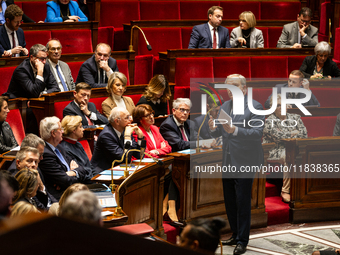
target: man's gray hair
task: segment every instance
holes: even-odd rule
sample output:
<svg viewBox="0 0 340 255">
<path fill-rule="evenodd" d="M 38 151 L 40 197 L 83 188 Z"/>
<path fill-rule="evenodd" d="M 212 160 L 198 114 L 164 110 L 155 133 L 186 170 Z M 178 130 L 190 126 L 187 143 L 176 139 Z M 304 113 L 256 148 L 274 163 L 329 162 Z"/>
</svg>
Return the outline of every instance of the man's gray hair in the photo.
<svg viewBox="0 0 340 255">
<path fill-rule="evenodd" d="M 190 109 L 192 105 L 192 104 L 190 99 L 188 98 L 177 98 L 177 99 L 173 101 L 173 107 L 174 109 L 178 109 L 179 108 L 181 104 L 186 104 Z"/>
<path fill-rule="evenodd" d="M 39 156 L 37 157 L 40 157 L 39 151 L 36 148 L 32 147 L 22 147 L 21 145 L 21 148 L 16 155 L 16 158 L 15 159 L 20 161 L 20 162 L 24 160 L 27 156 L 27 153 L 30 152 Z"/>
<path fill-rule="evenodd" d="M 54 117 L 47 117 L 40 121 L 40 135 L 42 139 L 46 141 L 47 140 L 51 137 L 51 131 L 54 130 L 58 129 L 59 127 L 58 122 L 59 124 L 60 120 L 58 117 L 52 116 Z"/>
<path fill-rule="evenodd" d="M 327 42 L 323 41 L 322 41 L 317 44 L 316 45 L 314 49 L 314 51 L 316 55 L 324 53 L 327 53 L 329 56 L 331 53 L 331 48 L 330 46 Z"/>
<path fill-rule="evenodd" d="M 45 144 L 44 140 L 37 136 L 38 135 L 32 134 L 31 133 L 26 135 L 21 144 L 21 147 L 30 147 L 37 148 L 39 144 L 43 145 L 45 147 L 46 144 Z"/>
<path fill-rule="evenodd" d="M 128 111 L 124 108 L 120 107 L 116 107 L 112 109 L 109 117 L 108 120 L 111 123 L 113 123 L 115 119 L 119 119 L 120 118 L 120 114 L 121 112 L 125 112 Z"/>
<path fill-rule="evenodd" d="M 59 40 L 57 39 L 52 39 L 48 41 L 46 45 L 47 52 L 49 49 L 49 44 L 51 41 L 55 41 L 59 42 L 61 49 L 62 47 L 62 46 Z"/>
<path fill-rule="evenodd" d="M 84 190 L 82 191 L 78 191 L 74 193 L 66 199 L 65 203 L 60 207 L 59 216 L 68 218 L 72 219 L 86 223 L 96 225 L 100 225 L 102 208 L 100 205 L 98 200 L 95 194 L 90 191 Z"/>
<path fill-rule="evenodd" d="M 30 56 L 32 56 L 36 57 L 39 51 L 47 52 L 47 48 L 44 45 L 40 44 L 37 44 L 33 45 L 30 49 L 30 53 L 29 51 Z"/>
<path fill-rule="evenodd" d="M 237 82 L 239 81 L 242 86 L 246 86 L 246 79 L 243 75 L 237 74 L 232 74 L 228 76 L 227 77 L 225 81 L 225 84 L 234 84 L 236 80 Z"/>
</svg>

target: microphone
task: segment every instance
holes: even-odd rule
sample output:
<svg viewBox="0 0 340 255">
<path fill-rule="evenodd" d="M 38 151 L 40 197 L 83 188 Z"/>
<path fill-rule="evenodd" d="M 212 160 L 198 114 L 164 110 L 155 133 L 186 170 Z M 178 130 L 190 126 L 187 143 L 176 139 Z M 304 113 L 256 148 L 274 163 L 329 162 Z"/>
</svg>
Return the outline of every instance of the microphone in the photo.
<svg viewBox="0 0 340 255">
<path fill-rule="evenodd" d="M 126 141 L 125 145 L 124 146 L 124 152 L 123 157 L 127 151 L 127 149 L 128 151 L 131 146 L 131 142 L 130 141 Z"/>
<path fill-rule="evenodd" d="M 152 49 L 152 48 L 147 39 L 146 38 L 146 37 L 143 31 L 139 26 L 135 25 L 133 26 L 132 26 L 130 35 L 130 39 L 129 52 L 132 52 L 133 50 L 133 38 L 132 40 L 133 34 L 133 30 L 134 28 L 138 28 L 141 32 L 147 45 L 147 48 L 150 52 Z"/>
<path fill-rule="evenodd" d="M 144 156 L 145 151 L 146 147 L 146 141 L 144 138 L 141 142 L 141 146 L 139 147 L 141 147 L 140 154 L 140 160 L 136 169 L 138 169 Z"/>
<path fill-rule="evenodd" d="M 214 108 L 211 108 L 206 114 L 201 125 L 200 125 L 197 135 L 197 142 L 196 153 L 199 153 L 200 152 L 200 148 L 199 141 L 200 135 L 199 137 L 201 129 L 203 125 L 204 124 L 209 112 Z"/>
</svg>

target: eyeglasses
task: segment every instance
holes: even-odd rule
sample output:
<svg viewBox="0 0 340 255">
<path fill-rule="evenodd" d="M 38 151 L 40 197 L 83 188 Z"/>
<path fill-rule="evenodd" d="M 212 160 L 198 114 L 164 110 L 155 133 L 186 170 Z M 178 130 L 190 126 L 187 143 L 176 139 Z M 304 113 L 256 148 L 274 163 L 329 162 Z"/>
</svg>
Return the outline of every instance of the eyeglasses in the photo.
<svg viewBox="0 0 340 255">
<path fill-rule="evenodd" d="M 300 18 L 300 21 L 303 23 L 307 24 L 311 23 L 311 20 L 304 20 Z"/>
<path fill-rule="evenodd" d="M 180 109 L 176 109 L 182 112 L 183 113 L 188 113 L 189 114 L 190 113 L 190 109 L 178 108 Z"/>
<path fill-rule="evenodd" d="M 61 51 L 62 48 L 60 47 L 53 47 L 48 50 L 52 52 L 55 51 Z"/>
<path fill-rule="evenodd" d="M 143 117 L 146 118 L 154 117 L 154 115 L 155 114 L 151 113 Z"/>
<path fill-rule="evenodd" d="M 34 57 L 40 60 L 41 61 L 46 61 L 47 57 Z"/>
<path fill-rule="evenodd" d="M 16 24 L 22 24 L 23 22 L 23 20 L 19 21 L 12 21 Z"/>
</svg>

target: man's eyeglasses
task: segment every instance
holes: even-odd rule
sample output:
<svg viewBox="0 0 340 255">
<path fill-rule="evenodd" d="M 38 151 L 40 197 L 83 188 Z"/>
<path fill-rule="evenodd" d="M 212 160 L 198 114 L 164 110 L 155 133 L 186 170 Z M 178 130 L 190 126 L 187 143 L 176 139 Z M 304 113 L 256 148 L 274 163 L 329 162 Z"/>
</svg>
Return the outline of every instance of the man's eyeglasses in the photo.
<svg viewBox="0 0 340 255">
<path fill-rule="evenodd" d="M 47 57 L 34 57 L 40 60 L 41 61 L 46 61 Z"/>
<path fill-rule="evenodd" d="M 182 112 L 183 113 L 188 113 L 189 114 L 190 113 L 190 109 L 178 108 L 180 109 L 176 109 Z"/>
<path fill-rule="evenodd" d="M 62 48 L 60 47 L 53 47 L 48 50 L 52 52 L 57 51 L 61 51 Z"/>
</svg>

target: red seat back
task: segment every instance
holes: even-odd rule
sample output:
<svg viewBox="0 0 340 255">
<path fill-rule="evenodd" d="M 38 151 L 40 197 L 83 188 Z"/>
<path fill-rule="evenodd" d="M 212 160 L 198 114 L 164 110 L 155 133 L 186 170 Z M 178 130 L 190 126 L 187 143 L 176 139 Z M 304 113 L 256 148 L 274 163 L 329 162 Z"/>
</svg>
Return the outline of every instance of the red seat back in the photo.
<svg viewBox="0 0 340 255">
<path fill-rule="evenodd" d="M 34 1 L 28 2 L 24 1 L 26 2 L 22 2 L 22 9 L 27 16 L 35 21 L 35 22 L 44 21 L 46 17 L 47 7 L 46 5 L 47 1 Z"/>
<path fill-rule="evenodd" d="M 284 56 L 264 56 L 260 57 L 251 57 L 251 78 L 284 78 L 288 77 L 288 71 L 287 73 L 288 65 L 288 57 Z"/>
<path fill-rule="evenodd" d="M 257 101 L 262 104 L 263 108 L 264 106 L 264 105 L 269 96 L 272 94 L 272 89 L 265 89 L 263 88 L 259 89 L 253 88 L 253 99 Z"/>
<path fill-rule="evenodd" d="M 106 97 L 101 97 L 97 98 L 90 98 L 90 100 L 89 101 L 95 104 L 97 110 L 101 113 L 102 113 L 102 102 L 106 99 L 108 98 Z"/>
<path fill-rule="evenodd" d="M 317 117 L 301 117 L 302 120 L 307 130 L 308 136 L 309 137 L 331 136 L 332 136 L 333 132 L 336 121 L 336 116 L 319 116 Z"/>
<path fill-rule="evenodd" d="M 46 45 L 47 43 L 51 38 L 51 31 L 25 31 L 24 34 L 25 35 L 26 47 L 28 50 L 34 45 L 40 43 L 38 44 Z"/>
<path fill-rule="evenodd" d="M 242 12 L 247 11 L 252 11 L 258 21 L 260 18 L 260 2 L 256 1 L 221 1 L 220 6 L 224 8 L 223 17 L 225 19 L 239 19 L 239 16 Z"/>
<path fill-rule="evenodd" d="M 277 43 L 282 32 L 282 27 L 268 27 L 268 47 L 271 48 L 276 48 Z"/>
<path fill-rule="evenodd" d="M 78 73 L 80 68 L 83 63 L 84 62 L 68 62 L 67 64 L 69 65 L 74 81 L 76 81 Z"/>
<path fill-rule="evenodd" d="M 111 48 L 113 51 L 114 47 L 114 27 L 112 26 L 109 26 L 105 27 L 99 27 L 98 30 L 98 44 L 100 43 L 104 43 L 108 44 Z"/>
<path fill-rule="evenodd" d="M 258 29 L 262 31 L 263 35 L 264 43 L 264 48 L 268 48 L 269 47 L 268 44 L 269 39 L 268 32 L 268 28 L 266 27 L 257 27 Z"/>
<path fill-rule="evenodd" d="M 311 88 L 312 92 L 315 96 L 319 102 L 321 107 L 340 107 L 340 100 L 339 102 L 340 94 L 340 88 Z"/>
<path fill-rule="evenodd" d="M 294 2 L 277 2 L 272 1 L 268 2 L 261 2 L 260 6 L 261 20 L 292 20 L 292 21 L 297 19 L 297 15 L 300 11 L 301 7 L 301 3 L 300 1 Z"/>
<path fill-rule="evenodd" d="M 117 64 L 119 71 L 120 72 L 124 74 L 127 78 L 127 85 L 130 85 L 129 71 L 128 64 L 128 60 L 117 60 Z"/>
<path fill-rule="evenodd" d="M 207 19 L 207 13 L 208 9 L 212 6 L 218 6 L 220 5 L 220 1 L 180 1 L 180 18 L 183 19 Z M 226 18 L 229 19 L 231 18 Z"/>
<path fill-rule="evenodd" d="M 299 68 L 300 68 L 302 64 L 304 59 L 305 59 L 305 56 L 288 56 L 288 75 L 294 70 L 299 70 Z"/>
<path fill-rule="evenodd" d="M 319 29 L 319 34 L 326 36 L 328 39 L 329 31 L 329 18 L 331 18 L 332 7 L 330 1 L 326 1 L 321 4 L 320 20 Z M 319 41 L 321 41 L 320 39 Z"/>
<path fill-rule="evenodd" d="M 179 2 L 180 1 L 141 1 L 140 4 L 140 19 L 143 20 L 163 20 L 176 19 L 180 19 Z"/>
<path fill-rule="evenodd" d="M 240 74 L 247 78 L 251 77 L 250 76 L 250 57 L 214 57 L 213 60 L 214 73 L 215 81 L 224 82 L 227 76 L 233 74 Z"/>
<path fill-rule="evenodd" d="M 16 140 L 18 143 L 20 145 L 25 136 L 25 133 L 22 118 L 19 109 L 13 109 L 15 110 L 10 110 L 10 111 L 7 116 L 6 120 L 9 124 L 12 130 Z"/>
<path fill-rule="evenodd" d="M 63 53 L 84 53 L 93 52 L 92 45 L 91 29 L 75 29 L 73 30 L 52 30 L 51 32 L 52 38 L 57 38 L 61 43 L 63 47 L 62 49 Z"/>
<path fill-rule="evenodd" d="M 17 66 L 14 66 L 10 67 L 4 67 L 0 68 L 0 78 L 1 76 L 0 83 L 0 95 L 1 95 L 6 92 L 7 92 L 8 87 L 10 83 L 12 76 L 13 73 L 16 67 Z"/>
<path fill-rule="evenodd" d="M 334 60 L 340 61 L 340 28 L 338 28 L 340 27 L 336 28 L 335 32 L 334 49 Z"/>
<path fill-rule="evenodd" d="M 134 95 L 126 95 L 126 96 L 131 98 L 135 105 L 137 104 L 140 99 L 142 95 L 143 94 L 136 94 Z"/>
<path fill-rule="evenodd" d="M 58 117 L 60 120 L 60 122 L 63 118 L 63 112 L 64 108 L 72 101 L 64 101 L 62 102 L 58 102 L 54 103 L 54 116 Z"/>
<path fill-rule="evenodd" d="M 153 55 L 139 55 L 135 57 L 135 77 L 134 75 L 135 80 L 134 84 L 148 84 L 151 79 L 153 76 Z"/>
<path fill-rule="evenodd" d="M 182 44 L 182 48 L 184 49 L 188 48 L 191 36 L 192 31 L 192 27 L 186 28 L 188 27 L 184 27 L 182 28 L 181 28 Z"/>
<path fill-rule="evenodd" d="M 90 148 L 89 144 L 87 140 L 82 140 L 78 141 L 80 142 L 84 149 L 90 161 L 91 161 L 92 157 L 92 152 Z"/>
</svg>

